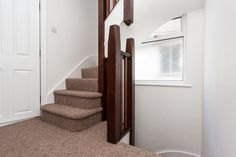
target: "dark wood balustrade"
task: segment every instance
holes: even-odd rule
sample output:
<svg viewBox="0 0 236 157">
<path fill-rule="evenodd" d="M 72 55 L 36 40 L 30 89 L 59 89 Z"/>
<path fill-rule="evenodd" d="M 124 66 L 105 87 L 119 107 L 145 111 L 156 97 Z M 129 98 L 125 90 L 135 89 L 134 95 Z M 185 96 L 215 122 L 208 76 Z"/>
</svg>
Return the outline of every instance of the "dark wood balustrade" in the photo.
<svg viewBox="0 0 236 157">
<path fill-rule="evenodd" d="M 108 122 L 108 136 L 107 138 L 109 142 L 114 143 L 120 142 L 118 141 L 130 131 L 130 144 L 134 145 L 135 130 L 134 115 L 134 71 L 134 39 L 127 39 L 126 52 L 121 51 L 120 46 L 120 31 L 119 26 L 111 26 L 110 30 L 109 41 L 109 57 L 105 59 L 105 49 L 104 45 L 105 37 L 105 21 L 117 4 L 119 0 L 98 0 L 98 45 L 99 55 L 98 60 L 99 74 L 98 78 L 99 86 L 99 92 L 103 93 L 102 102 L 102 106 L 104 110 L 102 115 L 104 121 L 107 120 Z M 124 23 L 129 26 L 133 23 L 133 0 L 124 0 Z"/>
<path fill-rule="evenodd" d="M 109 15 L 115 7 L 119 0 L 106 0 L 106 17 L 110 16 Z"/>
<path fill-rule="evenodd" d="M 126 52 L 121 51 L 120 33 L 120 29 L 118 25 L 114 25 L 110 27 L 110 30 L 108 48 L 107 71 L 106 80 L 106 84 L 105 82 L 107 88 L 106 93 L 107 95 L 106 100 L 107 107 L 108 137 L 108 141 L 112 143 L 116 143 L 120 141 L 129 131 L 130 133 L 130 144 L 134 145 L 134 68 L 134 39 L 131 38 L 127 40 Z"/>
</svg>

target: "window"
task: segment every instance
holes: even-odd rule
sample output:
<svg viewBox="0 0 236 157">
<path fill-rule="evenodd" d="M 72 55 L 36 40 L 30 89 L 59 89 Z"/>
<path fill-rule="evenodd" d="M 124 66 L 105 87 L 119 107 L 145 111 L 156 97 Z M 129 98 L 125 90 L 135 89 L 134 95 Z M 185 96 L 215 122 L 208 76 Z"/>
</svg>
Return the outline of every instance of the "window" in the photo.
<svg viewBox="0 0 236 157">
<path fill-rule="evenodd" d="M 184 44 L 184 35 L 182 25 L 183 17 L 177 18 L 172 20 L 161 27 L 145 40 L 140 48 L 137 49 L 136 54 L 136 80 L 145 80 L 152 81 L 150 80 L 159 81 L 181 81 L 183 80 Z"/>
</svg>

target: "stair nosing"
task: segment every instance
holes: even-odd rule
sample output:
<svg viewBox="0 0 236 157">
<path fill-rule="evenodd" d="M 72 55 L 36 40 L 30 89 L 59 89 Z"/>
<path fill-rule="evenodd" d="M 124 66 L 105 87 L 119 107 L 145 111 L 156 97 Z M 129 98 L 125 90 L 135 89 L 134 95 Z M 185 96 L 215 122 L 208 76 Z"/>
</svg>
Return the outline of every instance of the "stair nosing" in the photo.
<svg viewBox="0 0 236 157">
<path fill-rule="evenodd" d="M 98 78 L 68 78 L 65 80 L 88 80 L 95 81 L 96 80 L 97 82 Z"/>
<path fill-rule="evenodd" d="M 73 90 L 55 90 L 54 93 L 54 95 L 60 95 L 67 96 L 76 97 L 85 98 L 92 99 L 101 98 L 102 96 L 102 94 L 98 92 L 85 91 Z M 81 93 L 94 94 L 95 94 L 95 96 L 93 95 L 94 96 L 88 95 L 80 95 Z M 75 93 L 66 93 L 70 91 Z M 73 94 L 76 93 L 78 94 Z"/>
</svg>

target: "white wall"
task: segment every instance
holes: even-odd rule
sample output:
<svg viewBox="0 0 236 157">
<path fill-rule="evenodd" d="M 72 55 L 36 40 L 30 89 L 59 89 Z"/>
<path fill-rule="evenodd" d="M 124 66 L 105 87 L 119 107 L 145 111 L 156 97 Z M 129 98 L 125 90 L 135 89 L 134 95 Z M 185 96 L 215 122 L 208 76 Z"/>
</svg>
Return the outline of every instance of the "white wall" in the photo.
<svg viewBox="0 0 236 157">
<path fill-rule="evenodd" d="M 141 43 L 146 37 L 156 30 L 156 28 L 169 21 L 171 18 L 176 17 L 184 13 L 189 12 L 193 10 L 202 9 L 204 5 L 204 0 L 149 0 L 148 2 L 144 0 L 136 0 L 134 3 L 134 22 L 131 26 L 127 27 L 124 23 L 122 23 L 123 12 L 122 8 L 123 0 L 120 0 L 117 7 L 112 11 L 115 12 L 111 14 L 109 18 L 106 22 L 106 26 L 105 31 L 106 33 L 105 38 L 105 42 L 107 42 L 108 38 L 109 29 L 110 25 L 115 24 L 117 24 L 121 26 L 121 34 L 122 46 L 124 50 L 126 39 L 130 37 L 131 37 L 135 39 L 136 45 Z M 121 5 L 119 5 L 120 2 Z"/>
<path fill-rule="evenodd" d="M 157 27 L 159 27 L 170 20 L 171 18 L 176 17 L 187 12 L 194 11 L 192 10 L 202 9 L 204 5 L 204 0 L 153 0 L 149 0 L 148 3 L 144 0 L 138 0 L 133 4 L 135 5 L 134 12 L 134 24 L 133 24 L 129 27 L 125 27 L 123 26 L 121 27 L 122 37 L 124 39 L 131 37 L 135 38 L 136 44 L 136 45 L 139 44 L 149 35 L 156 30 Z"/>
<path fill-rule="evenodd" d="M 52 91 L 57 85 L 72 69 L 76 67 L 78 63 L 82 61 L 86 57 L 92 55 L 97 55 L 97 32 L 98 28 L 97 23 L 98 14 L 97 7 L 97 0 L 47 0 L 47 33 L 48 31 L 47 38 L 47 92 Z M 51 30 L 56 27 L 56 33 Z"/>
<path fill-rule="evenodd" d="M 236 49 L 235 45 L 236 41 L 236 22 L 235 18 L 236 12 L 236 1 L 232 0 L 206 0 L 206 23 L 205 56 L 204 101 L 204 138 L 203 149 L 205 150 L 202 157 L 236 157 L 236 102 L 235 96 L 236 92 L 236 75 L 235 71 L 236 67 Z"/>
<path fill-rule="evenodd" d="M 201 129 L 202 93 L 203 71 L 203 30 L 204 14 L 203 10 L 199 10 L 187 14 L 187 31 L 186 38 L 187 46 L 186 59 L 187 57 L 186 68 L 187 82 L 193 86 L 191 87 L 180 87 L 146 86 L 136 86 L 136 145 L 139 147 L 145 148 L 155 152 L 174 150 L 185 151 L 199 155 L 201 151 Z"/>
</svg>

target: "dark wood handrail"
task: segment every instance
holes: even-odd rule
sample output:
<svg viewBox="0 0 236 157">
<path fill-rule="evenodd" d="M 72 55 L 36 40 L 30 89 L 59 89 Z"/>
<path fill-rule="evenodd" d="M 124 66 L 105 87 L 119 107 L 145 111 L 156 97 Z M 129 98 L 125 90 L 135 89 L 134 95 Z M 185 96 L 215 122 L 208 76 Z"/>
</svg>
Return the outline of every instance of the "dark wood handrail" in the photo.
<svg viewBox="0 0 236 157">
<path fill-rule="evenodd" d="M 120 29 L 118 25 L 114 25 L 110 27 L 108 47 L 107 69 L 106 84 L 107 89 L 106 91 L 107 97 L 106 95 L 107 113 L 107 121 L 108 125 L 107 129 L 108 137 L 107 135 L 108 142 L 114 143 L 118 143 L 124 135 L 125 136 L 130 131 L 130 144 L 134 145 L 134 83 L 134 72 L 133 68 L 134 60 L 134 39 L 127 39 L 127 43 L 126 52 L 121 51 L 120 33 Z M 124 82 L 124 88 L 121 87 Z M 122 67 L 125 69 L 122 72 Z M 123 64 L 124 61 L 124 66 L 122 66 Z"/>
<path fill-rule="evenodd" d="M 134 11 L 134 4 L 133 0 L 124 0 L 124 20 L 123 20 L 125 24 L 129 26 L 133 23 Z M 108 17 L 115 7 L 119 1 L 120 0 L 105 0 L 105 10 L 106 18 Z M 111 4 L 112 2 L 112 6 Z"/>
<path fill-rule="evenodd" d="M 106 11 L 105 13 L 106 8 L 105 1 L 107 0 L 98 0 L 98 52 L 98 72 L 99 70 L 98 77 L 98 88 L 99 92 L 103 94 L 103 96 L 101 102 L 103 109 L 104 109 L 102 113 L 102 119 L 103 121 L 107 120 L 106 111 L 106 106 L 105 91 L 106 89 L 104 85 L 105 81 L 105 52 L 104 54 L 105 49 L 104 45 L 105 39 L 105 27 Z"/>
<path fill-rule="evenodd" d="M 108 17 L 119 1 L 120 0 L 105 0 L 106 2 L 106 17 Z M 112 6 L 111 4 L 112 2 Z"/>
<path fill-rule="evenodd" d="M 129 26 L 133 23 L 134 19 L 134 0 L 124 0 L 124 23 Z"/>
<path fill-rule="evenodd" d="M 128 40 L 127 38 L 126 52 L 132 56 L 132 57 L 127 58 L 127 64 L 125 61 L 125 64 L 127 68 L 127 73 L 126 71 L 127 76 L 125 86 L 127 86 L 127 90 L 124 90 L 128 93 L 125 93 L 127 106 L 127 125 L 130 129 L 131 127 L 130 134 L 130 144 L 134 146 L 135 144 L 135 42 L 133 38 L 129 38 Z"/>
</svg>

